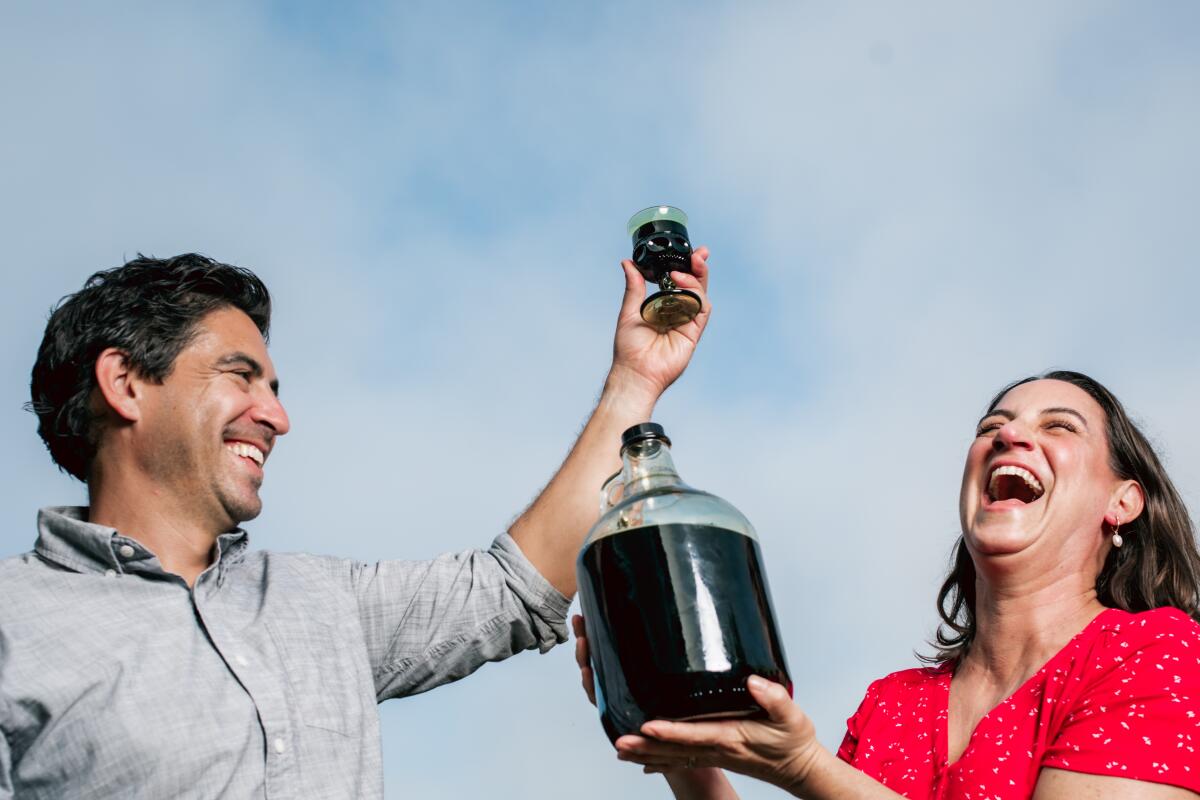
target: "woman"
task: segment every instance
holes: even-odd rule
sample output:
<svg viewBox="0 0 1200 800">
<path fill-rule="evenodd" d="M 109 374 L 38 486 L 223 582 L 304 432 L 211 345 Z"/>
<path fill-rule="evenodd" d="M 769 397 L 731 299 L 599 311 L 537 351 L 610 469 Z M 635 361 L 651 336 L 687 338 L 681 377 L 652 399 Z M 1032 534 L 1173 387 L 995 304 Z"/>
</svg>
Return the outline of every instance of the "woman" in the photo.
<svg viewBox="0 0 1200 800">
<path fill-rule="evenodd" d="M 1163 798 L 1200 798 L 1200 557 L 1186 509 L 1146 439 L 1107 389 L 1080 373 L 1061 371 L 1016 382 L 994 397 L 968 452 L 959 502 L 963 535 L 956 547 L 955 566 L 938 595 L 942 621 L 934 667 L 897 672 L 871 684 L 835 757 L 818 743 L 811 722 L 779 685 L 751 677 L 748 688 L 769 715 L 763 720 L 681 723 L 654 721 L 616 742 L 618 757 L 664 774 L 679 800 L 727 800 L 738 797 L 717 766 L 769 781 L 799 797 L 816 798 Z M 576 643 L 586 691 L 592 690 L 585 639 Z"/>
</svg>

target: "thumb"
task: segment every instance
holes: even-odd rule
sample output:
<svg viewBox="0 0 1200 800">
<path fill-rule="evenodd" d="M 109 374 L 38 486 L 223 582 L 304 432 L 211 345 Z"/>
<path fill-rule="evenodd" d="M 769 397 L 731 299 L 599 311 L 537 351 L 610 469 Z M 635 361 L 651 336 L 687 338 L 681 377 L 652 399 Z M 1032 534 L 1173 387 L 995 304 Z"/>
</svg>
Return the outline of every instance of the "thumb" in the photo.
<svg viewBox="0 0 1200 800">
<path fill-rule="evenodd" d="M 789 692 L 781 685 L 752 674 L 747 680 L 749 690 L 753 698 L 766 712 L 771 720 L 776 722 L 783 721 L 788 715 L 793 705 Z"/>
<path fill-rule="evenodd" d="M 640 307 L 646 296 L 645 281 L 633 263 L 628 259 L 621 262 L 625 277 L 625 289 L 622 301 L 621 316 L 625 317 L 629 316 L 640 317 Z"/>
</svg>

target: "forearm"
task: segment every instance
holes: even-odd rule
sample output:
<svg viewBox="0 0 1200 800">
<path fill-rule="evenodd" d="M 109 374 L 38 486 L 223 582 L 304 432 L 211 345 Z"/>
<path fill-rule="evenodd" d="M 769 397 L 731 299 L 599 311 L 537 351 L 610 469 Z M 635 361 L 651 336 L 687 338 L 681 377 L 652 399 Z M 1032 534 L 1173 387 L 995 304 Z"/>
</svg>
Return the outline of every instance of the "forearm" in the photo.
<svg viewBox="0 0 1200 800">
<path fill-rule="evenodd" d="M 676 800 L 739 800 L 738 796 L 722 770 L 715 768 L 696 768 L 667 770 L 664 774 Z"/>
<path fill-rule="evenodd" d="M 781 786 L 793 795 L 808 800 L 903 800 L 903 796 L 893 791 L 842 760 L 821 746 L 815 752 L 804 773 L 805 777 L 802 782 Z"/>
<path fill-rule="evenodd" d="M 619 446 L 621 433 L 630 426 L 650 420 L 658 393 L 638 378 L 615 369 L 609 374 L 597 406 L 561 467 L 530 507 L 514 522 L 509 531 L 527 558 L 554 587 L 569 597 L 576 592 L 575 560 L 587 533 L 598 517 L 599 491 L 603 481 L 620 468 Z"/>
</svg>

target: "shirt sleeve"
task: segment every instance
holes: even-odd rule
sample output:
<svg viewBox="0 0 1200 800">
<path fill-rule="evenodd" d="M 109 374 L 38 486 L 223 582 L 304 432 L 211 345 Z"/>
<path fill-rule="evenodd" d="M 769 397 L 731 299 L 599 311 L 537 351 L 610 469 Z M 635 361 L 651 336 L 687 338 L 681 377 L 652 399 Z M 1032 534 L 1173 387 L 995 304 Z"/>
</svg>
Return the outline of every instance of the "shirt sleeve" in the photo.
<svg viewBox="0 0 1200 800">
<path fill-rule="evenodd" d="M 878 700 L 880 687 L 884 679 L 874 681 L 870 684 L 864 697 L 856 711 L 847 721 L 847 731 L 837 752 L 837 757 L 849 764 L 854 765 L 860 737 L 866 720 L 874 709 Z"/>
<path fill-rule="evenodd" d="M 1167 784 L 1200 792 L 1200 661 L 1200 626 L 1181 612 L 1172 611 L 1156 616 L 1155 623 L 1109 644 L 1088 667 L 1099 674 L 1077 700 L 1042 759 L 1042 767 Z"/>
<path fill-rule="evenodd" d="M 359 615 L 366 642 L 378 700 L 418 693 L 469 675 L 485 663 L 500 660 L 527 649 L 538 648 L 542 653 L 567 639 L 566 616 L 570 601 L 540 575 L 507 532 L 497 537 L 490 548 L 444 555 L 429 561 L 392 561 L 355 565 L 354 583 Z"/>
<path fill-rule="evenodd" d="M 9 743 L 7 706 L 4 697 L 0 696 L 0 800 L 11 800 L 16 795 L 13 783 L 13 768 L 11 747 Z"/>
</svg>

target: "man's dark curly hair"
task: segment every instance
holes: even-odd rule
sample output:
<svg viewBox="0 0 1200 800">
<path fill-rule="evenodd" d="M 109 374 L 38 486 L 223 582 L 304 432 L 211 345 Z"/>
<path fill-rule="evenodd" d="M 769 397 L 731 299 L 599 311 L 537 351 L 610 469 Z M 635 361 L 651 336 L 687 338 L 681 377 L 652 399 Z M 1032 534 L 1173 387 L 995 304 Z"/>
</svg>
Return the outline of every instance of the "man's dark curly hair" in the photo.
<svg viewBox="0 0 1200 800">
<path fill-rule="evenodd" d="M 98 444 L 98 415 L 92 401 L 96 387 L 95 364 L 100 353 L 111 346 L 124 352 L 135 372 L 160 384 L 171 373 L 176 357 L 195 335 L 202 317 L 225 306 L 245 311 L 266 339 L 272 310 L 269 293 L 262 281 L 249 270 L 225 264 L 198 254 L 190 253 L 160 260 L 140 255 L 122 266 L 93 274 L 79 291 L 62 299 L 51 313 L 31 376 L 31 400 L 27 407 L 39 417 L 38 432 L 60 468 L 86 483 Z"/>
</svg>

